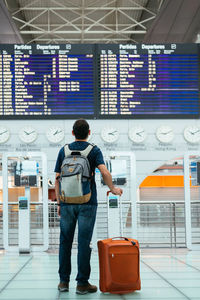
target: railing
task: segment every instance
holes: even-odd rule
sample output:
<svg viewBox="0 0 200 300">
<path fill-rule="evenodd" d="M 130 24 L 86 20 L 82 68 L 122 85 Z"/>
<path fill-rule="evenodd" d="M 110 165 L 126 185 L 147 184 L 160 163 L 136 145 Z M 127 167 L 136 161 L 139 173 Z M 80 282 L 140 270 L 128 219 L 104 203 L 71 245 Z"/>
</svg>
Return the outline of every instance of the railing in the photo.
<svg viewBox="0 0 200 300">
<path fill-rule="evenodd" d="M 162 247 L 186 247 L 185 226 L 185 208 L 184 201 L 167 201 L 163 202 L 147 201 L 141 201 L 137 203 L 137 215 L 138 237 L 141 247 L 145 248 Z M 31 245 L 41 245 L 43 242 L 43 224 L 42 203 L 31 203 Z M 57 214 L 57 205 L 53 202 L 49 202 L 48 208 L 49 224 L 49 247 L 51 250 L 59 248 L 59 218 Z M 107 203 L 105 201 L 101 201 L 98 205 L 96 225 L 96 233 L 97 239 L 104 239 L 108 237 Z M 9 231 L 9 246 L 15 246 L 18 244 L 18 207 L 17 203 L 9 203 Z M 200 244 L 200 201 L 192 201 L 191 204 L 192 228 L 192 243 L 196 244 Z M 123 234 L 128 237 L 132 237 L 132 214 L 131 203 L 128 201 L 122 201 Z M 2 204 L 0 204 L 0 248 L 3 248 L 3 229 L 2 208 Z M 77 232 L 76 230 L 73 247 L 77 247 Z"/>
<path fill-rule="evenodd" d="M 200 244 L 200 202 L 192 202 L 191 209 L 191 217 L 192 235 L 192 244 Z"/>
<path fill-rule="evenodd" d="M 60 231 L 59 224 L 60 220 L 57 214 L 57 204 L 54 202 L 50 202 L 49 205 L 49 248 L 52 249 L 58 249 L 59 245 L 59 235 Z M 100 203 L 102 204 L 98 206 L 97 215 L 96 225 L 97 231 L 97 238 L 99 239 L 103 239 L 107 237 L 108 228 L 107 217 L 106 219 L 107 211 L 107 204 L 105 203 Z M 77 229 L 76 227 L 73 245 L 74 248 L 78 247 L 77 246 Z"/>
<path fill-rule="evenodd" d="M 185 221 L 184 202 L 137 202 L 137 211 L 138 239 L 140 242 L 141 247 L 186 247 L 185 230 Z M 104 239 L 108 237 L 107 203 L 104 200 L 98 203 L 96 226 L 96 233 L 97 239 Z M 132 237 L 132 214 L 131 203 L 128 201 L 122 201 L 123 234 L 128 237 Z M 49 231 L 50 248 L 58 248 L 59 244 L 59 220 L 52 213 Z M 50 203 L 49 207 L 56 215 L 56 203 Z M 75 233 L 74 246 L 75 248 L 77 241 L 77 233 Z"/>
<path fill-rule="evenodd" d="M 142 201 L 137 203 L 137 214 L 138 234 L 138 238 L 142 247 L 186 247 L 186 241 L 185 218 L 185 207 L 184 202 L 176 202 L 172 201 L 162 202 L 151 202 L 147 201 L 143 202 Z"/>
</svg>

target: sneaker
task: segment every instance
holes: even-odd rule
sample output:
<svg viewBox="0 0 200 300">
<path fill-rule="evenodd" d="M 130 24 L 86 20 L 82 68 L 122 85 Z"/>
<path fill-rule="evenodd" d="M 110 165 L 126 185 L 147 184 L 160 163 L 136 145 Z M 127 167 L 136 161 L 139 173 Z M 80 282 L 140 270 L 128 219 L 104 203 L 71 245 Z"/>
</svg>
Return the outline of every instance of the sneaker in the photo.
<svg viewBox="0 0 200 300">
<path fill-rule="evenodd" d="M 78 285 L 77 285 L 76 289 L 76 293 L 79 294 L 84 295 L 82 294 L 93 293 L 97 292 L 97 287 L 95 285 L 91 285 L 89 282 L 87 285 L 82 285 L 84 286 Z"/>
<path fill-rule="evenodd" d="M 68 292 L 69 290 L 69 283 L 68 282 L 64 283 L 66 282 L 60 282 L 58 286 L 58 290 L 61 292 Z"/>
</svg>

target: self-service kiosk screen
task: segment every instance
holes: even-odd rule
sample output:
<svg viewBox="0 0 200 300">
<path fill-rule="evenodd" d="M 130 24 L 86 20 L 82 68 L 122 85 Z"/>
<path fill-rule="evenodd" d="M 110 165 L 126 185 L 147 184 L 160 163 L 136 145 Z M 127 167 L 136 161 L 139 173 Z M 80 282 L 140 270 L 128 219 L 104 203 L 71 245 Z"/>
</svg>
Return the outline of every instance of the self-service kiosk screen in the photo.
<svg viewBox="0 0 200 300">
<path fill-rule="evenodd" d="M 28 161 L 24 160 L 26 161 L 17 161 L 14 165 L 14 182 L 15 186 L 37 186 L 37 173 L 38 175 L 37 162 L 35 161 Z"/>
</svg>

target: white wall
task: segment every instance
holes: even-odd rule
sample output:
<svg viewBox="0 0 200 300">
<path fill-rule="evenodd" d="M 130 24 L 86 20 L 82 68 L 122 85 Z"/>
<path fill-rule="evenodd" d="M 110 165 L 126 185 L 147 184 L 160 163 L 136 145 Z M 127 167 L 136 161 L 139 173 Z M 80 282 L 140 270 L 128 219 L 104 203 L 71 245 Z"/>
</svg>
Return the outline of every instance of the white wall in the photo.
<svg viewBox="0 0 200 300">
<path fill-rule="evenodd" d="M 186 142 L 183 136 L 183 132 L 186 126 L 193 125 L 200 126 L 200 120 L 166 120 L 88 120 L 92 133 L 91 141 L 99 146 L 105 154 L 111 150 L 124 151 L 132 151 L 135 153 L 137 162 L 137 184 L 140 184 L 142 180 L 165 161 L 169 160 L 184 154 L 185 151 L 192 150 L 196 151 L 200 150 L 200 145 L 191 145 Z M 5 144 L 0 144 L 0 153 L 7 151 L 25 151 L 26 149 L 30 151 L 42 151 L 46 153 L 48 160 L 48 175 L 51 180 L 54 181 L 54 169 L 55 163 L 59 149 L 66 143 L 70 143 L 73 139 L 71 132 L 74 120 L 5 120 L 0 122 L 0 126 L 4 126 L 8 127 L 11 133 L 10 138 Z M 174 129 L 175 137 L 172 143 L 168 145 L 161 145 L 156 138 L 155 133 L 158 126 L 167 124 L 171 126 Z M 65 131 L 65 139 L 58 145 L 54 145 L 49 143 L 45 135 L 47 129 L 52 125 L 57 125 L 63 127 Z M 19 130 L 26 125 L 31 125 L 38 131 L 38 138 L 33 144 L 27 145 L 20 141 L 18 135 Z M 144 144 L 136 145 L 131 142 L 128 137 L 128 129 L 137 125 L 142 125 L 148 134 Z M 100 134 L 103 127 L 112 126 L 117 128 L 120 133 L 118 142 L 114 143 L 113 145 L 109 145 L 102 141 Z"/>
</svg>

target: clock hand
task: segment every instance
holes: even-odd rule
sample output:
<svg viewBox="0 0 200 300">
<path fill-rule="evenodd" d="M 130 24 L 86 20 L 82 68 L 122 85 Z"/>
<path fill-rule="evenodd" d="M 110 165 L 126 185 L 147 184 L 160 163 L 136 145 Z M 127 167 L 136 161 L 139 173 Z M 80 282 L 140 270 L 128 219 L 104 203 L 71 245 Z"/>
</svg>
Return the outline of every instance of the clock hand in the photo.
<svg viewBox="0 0 200 300">
<path fill-rule="evenodd" d="M 34 130 L 31 132 L 27 134 L 29 135 L 35 132 L 35 130 Z"/>
<path fill-rule="evenodd" d="M 60 134 L 58 133 L 62 132 L 62 130 L 58 131 L 58 130 L 53 134 L 55 135 Z"/>
<path fill-rule="evenodd" d="M 145 132 L 144 131 L 144 130 L 140 132 L 136 132 L 136 136 L 137 135 L 141 136 L 141 133 Z"/>
<path fill-rule="evenodd" d="M 7 132 L 7 130 L 2 132 L 0 134 L 1 136 L 2 134 Z"/>
<path fill-rule="evenodd" d="M 200 129 L 194 132 L 189 131 L 191 132 L 190 133 L 194 135 L 195 134 L 199 132 L 200 130 Z"/>
<path fill-rule="evenodd" d="M 173 131 L 171 130 L 167 132 L 161 132 L 161 134 L 165 135 Z"/>
<path fill-rule="evenodd" d="M 107 133 L 110 135 L 114 135 L 115 131 L 116 132 L 118 131 L 116 130 L 113 132 Z"/>
</svg>

